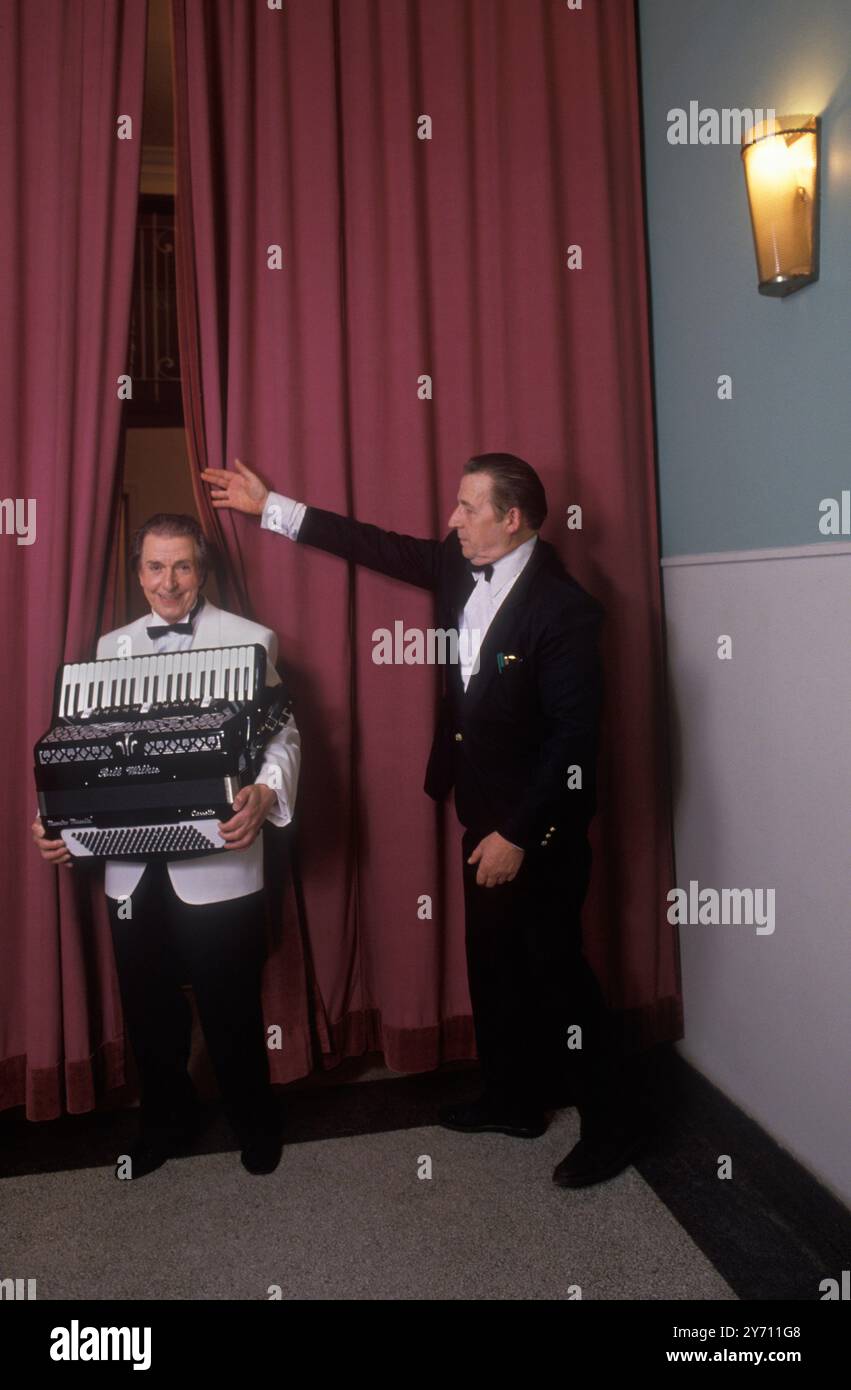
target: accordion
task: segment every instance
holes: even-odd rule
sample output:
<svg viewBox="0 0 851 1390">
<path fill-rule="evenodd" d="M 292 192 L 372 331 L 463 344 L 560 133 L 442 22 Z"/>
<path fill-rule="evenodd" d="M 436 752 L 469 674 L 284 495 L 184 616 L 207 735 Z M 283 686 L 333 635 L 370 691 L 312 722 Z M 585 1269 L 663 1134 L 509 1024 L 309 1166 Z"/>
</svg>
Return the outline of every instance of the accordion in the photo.
<svg viewBox="0 0 851 1390">
<path fill-rule="evenodd" d="M 290 721 L 291 705 L 281 685 L 266 686 L 266 651 L 258 644 L 62 665 L 57 671 L 51 729 L 34 745 L 35 777 L 41 818 L 48 839 L 62 838 L 75 859 L 141 860 L 187 858 L 226 850 L 216 825 L 233 815 L 232 803 L 240 788 L 256 780 L 267 741 Z"/>
</svg>

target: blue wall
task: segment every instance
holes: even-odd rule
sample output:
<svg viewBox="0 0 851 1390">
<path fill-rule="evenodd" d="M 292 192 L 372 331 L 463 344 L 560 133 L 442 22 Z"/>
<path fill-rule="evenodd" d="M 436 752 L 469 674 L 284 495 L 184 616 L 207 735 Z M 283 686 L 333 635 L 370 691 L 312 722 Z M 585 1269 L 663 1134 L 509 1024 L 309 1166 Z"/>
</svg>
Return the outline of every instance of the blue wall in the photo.
<svg viewBox="0 0 851 1390">
<path fill-rule="evenodd" d="M 639 0 L 639 12 L 663 554 L 667 555 L 789 546 L 843 538 L 820 535 L 819 501 L 851 487 L 851 5 L 844 0 Z M 821 268 L 819 281 L 783 301 L 760 296 L 739 146 L 669 145 L 667 111 L 696 99 L 702 107 L 773 108 L 778 116 L 803 112 L 822 116 Z M 717 400 L 717 377 L 724 372 L 733 376 L 733 400 Z"/>
</svg>

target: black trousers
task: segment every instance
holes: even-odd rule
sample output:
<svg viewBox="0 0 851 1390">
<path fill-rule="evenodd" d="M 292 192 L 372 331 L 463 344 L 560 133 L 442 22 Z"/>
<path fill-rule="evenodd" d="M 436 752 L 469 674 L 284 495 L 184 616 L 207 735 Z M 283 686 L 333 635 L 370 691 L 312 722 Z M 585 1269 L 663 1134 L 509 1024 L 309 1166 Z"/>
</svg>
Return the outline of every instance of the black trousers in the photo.
<svg viewBox="0 0 851 1390">
<path fill-rule="evenodd" d="M 270 1088 L 260 995 L 261 975 L 265 952 L 263 892 L 227 901 L 201 905 L 185 904 L 174 892 L 164 863 L 150 862 L 130 898 L 130 919 L 119 918 L 120 902 L 107 898 L 126 1028 L 140 1072 L 142 1128 L 165 1131 L 191 1111 L 197 1099 L 187 1071 L 191 1039 L 191 1010 L 180 985 L 191 982 L 205 1040 L 228 1118 L 241 1141 L 273 1126 L 275 1111 Z"/>
<path fill-rule="evenodd" d="M 590 879 L 591 851 L 587 839 L 527 851 L 517 876 L 509 883 L 487 888 L 476 884 L 477 865 L 467 865 L 468 857 L 487 832 L 466 830 L 462 842 L 468 976 L 484 1093 L 507 1114 L 524 1115 L 547 1108 L 566 1092 L 576 1100 L 584 1131 L 616 1127 L 620 1109 L 611 1020 L 598 981 L 582 953 L 580 912 Z M 568 1047 L 568 1030 L 574 1025 L 581 1027 L 581 1048 Z"/>
</svg>

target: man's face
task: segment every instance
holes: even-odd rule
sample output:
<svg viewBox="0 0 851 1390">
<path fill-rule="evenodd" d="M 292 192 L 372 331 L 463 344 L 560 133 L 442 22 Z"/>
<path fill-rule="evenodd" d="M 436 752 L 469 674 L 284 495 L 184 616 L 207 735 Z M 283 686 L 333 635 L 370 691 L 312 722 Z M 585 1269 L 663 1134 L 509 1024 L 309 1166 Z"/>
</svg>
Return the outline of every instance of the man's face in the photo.
<svg viewBox="0 0 851 1390">
<path fill-rule="evenodd" d="M 169 623 L 182 621 L 194 606 L 201 584 L 201 579 L 194 540 L 189 536 L 168 537 L 149 533 L 144 539 L 139 568 L 139 581 L 153 612 Z"/>
<path fill-rule="evenodd" d="M 512 508 L 503 518 L 497 515 L 491 502 L 492 478 L 487 472 L 463 474 L 457 497 L 457 505 L 448 522 L 449 528 L 457 531 L 463 555 L 474 564 L 490 563 L 499 558 L 512 548 L 519 524 L 516 509 Z"/>
</svg>

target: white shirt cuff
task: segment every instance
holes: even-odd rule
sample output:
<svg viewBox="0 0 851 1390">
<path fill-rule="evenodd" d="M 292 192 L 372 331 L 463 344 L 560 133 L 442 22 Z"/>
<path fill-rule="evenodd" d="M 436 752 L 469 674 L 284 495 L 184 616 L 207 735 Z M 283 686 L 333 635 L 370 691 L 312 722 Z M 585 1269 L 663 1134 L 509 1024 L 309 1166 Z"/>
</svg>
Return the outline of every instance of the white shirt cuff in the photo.
<svg viewBox="0 0 851 1390">
<path fill-rule="evenodd" d="M 276 799 L 265 818 L 274 826 L 282 827 L 289 824 L 293 818 L 297 794 L 301 757 L 301 739 L 294 717 L 290 716 L 286 726 L 277 733 L 266 746 L 264 759 L 254 783 L 268 786 L 276 793 Z"/>
<path fill-rule="evenodd" d="M 290 823 L 292 816 L 286 789 L 272 785 L 271 771 L 273 767 L 277 770 L 277 764 L 264 764 L 255 780 L 255 785 L 266 785 L 275 792 L 276 800 L 265 818 L 273 825 L 280 827 Z"/>
<path fill-rule="evenodd" d="M 295 541 L 307 508 L 305 504 L 273 492 L 269 492 L 261 518 L 261 527 L 281 534 Z"/>
</svg>

